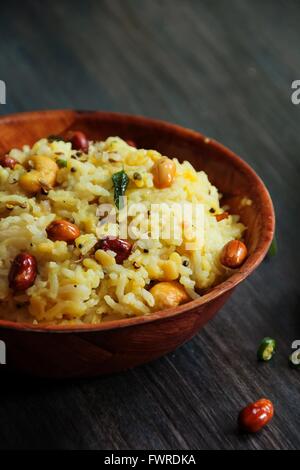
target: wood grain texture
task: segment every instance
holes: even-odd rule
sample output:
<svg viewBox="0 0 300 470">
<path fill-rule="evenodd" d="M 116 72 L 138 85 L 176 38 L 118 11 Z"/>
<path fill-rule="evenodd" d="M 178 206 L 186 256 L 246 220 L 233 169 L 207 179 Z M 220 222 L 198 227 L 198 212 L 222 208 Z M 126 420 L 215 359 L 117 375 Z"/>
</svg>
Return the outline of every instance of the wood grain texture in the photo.
<svg viewBox="0 0 300 470">
<path fill-rule="evenodd" d="M 299 34 L 300 6 L 298 0 L 205 0 L 201 1 L 157 0 L 72 1 L 21 2 L 13 0 L 1 6 L 0 27 L 0 79 L 7 81 L 8 104 L 0 107 L 1 114 L 32 109 L 71 107 L 75 108 L 104 109 L 141 114 L 171 121 L 198 130 L 223 142 L 239 154 L 255 168 L 269 188 L 276 207 L 279 255 L 266 262 L 247 282 L 240 286 L 220 314 L 194 339 L 174 353 L 151 364 L 114 377 L 63 383 L 43 382 L 7 376 L 1 365 L 0 412 L 0 448 L 177 449 L 295 449 L 300 447 L 299 372 L 288 368 L 287 361 L 292 340 L 300 339 L 299 316 L 299 238 L 300 108 L 290 103 L 291 81 L 300 78 Z M 239 436 L 236 431 L 236 418 L 241 406 L 265 395 L 274 401 L 277 414 L 268 429 L 256 436 Z M 278 342 L 278 352 L 272 363 L 257 365 L 256 347 L 264 335 L 274 336 Z"/>
</svg>

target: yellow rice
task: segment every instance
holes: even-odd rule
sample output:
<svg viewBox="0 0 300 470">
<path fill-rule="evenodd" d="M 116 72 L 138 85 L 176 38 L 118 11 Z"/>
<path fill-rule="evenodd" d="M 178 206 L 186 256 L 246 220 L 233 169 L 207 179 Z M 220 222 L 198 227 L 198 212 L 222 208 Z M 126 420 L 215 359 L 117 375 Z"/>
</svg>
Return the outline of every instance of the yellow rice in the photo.
<svg viewBox="0 0 300 470">
<path fill-rule="evenodd" d="M 18 321 L 29 321 L 35 323 L 92 323 L 138 315 L 146 315 L 155 310 L 155 301 L 149 290 L 149 282 L 176 279 L 183 285 L 191 299 L 198 297 L 202 291 L 216 284 L 225 278 L 228 272 L 219 262 L 221 248 L 229 241 L 241 238 L 245 228 L 234 214 L 218 223 L 211 209 L 218 214 L 223 212 L 218 191 L 209 181 L 205 173 L 196 171 L 189 162 L 179 163 L 175 158 L 176 176 L 171 188 L 160 189 L 154 188 L 151 167 L 161 156 L 157 151 L 134 148 L 118 137 L 111 137 L 103 142 L 90 142 L 89 153 L 75 159 L 76 151 L 72 150 L 70 143 L 59 141 L 50 142 L 46 139 L 39 140 L 32 147 L 24 146 L 22 150 L 12 149 L 9 155 L 22 164 L 32 155 L 44 155 L 67 160 L 67 167 L 59 169 L 56 186 L 45 197 L 29 197 L 19 188 L 18 180 L 25 171 L 21 164 L 12 169 L 0 167 L 0 317 Z M 114 253 L 100 251 L 95 254 L 93 248 L 97 242 L 98 203 L 114 203 L 112 175 L 123 168 L 131 180 L 126 192 L 129 212 L 133 203 L 144 203 L 149 211 L 152 203 L 200 203 L 204 205 L 205 215 L 204 242 L 200 249 L 185 251 L 182 242 L 174 238 L 153 240 L 141 239 L 134 241 L 132 255 L 121 265 L 114 262 Z M 33 286 L 23 293 L 15 295 L 8 287 L 8 275 L 12 260 L 22 251 L 30 252 L 38 261 L 38 276 Z M 46 228 L 55 219 L 71 219 L 82 231 L 74 246 L 62 241 L 52 241 L 47 238 Z M 6 210 L 7 203 L 27 203 L 26 209 L 15 205 L 11 211 Z M 137 171 L 143 178 L 135 181 L 132 176 Z"/>
</svg>

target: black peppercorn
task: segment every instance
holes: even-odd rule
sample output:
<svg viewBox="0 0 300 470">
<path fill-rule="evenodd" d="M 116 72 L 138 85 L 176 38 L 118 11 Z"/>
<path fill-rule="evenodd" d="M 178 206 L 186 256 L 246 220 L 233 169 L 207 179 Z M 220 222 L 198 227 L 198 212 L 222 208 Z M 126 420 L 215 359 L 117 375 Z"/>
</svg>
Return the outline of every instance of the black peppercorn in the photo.
<svg viewBox="0 0 300 470">
<path fill-rule="evenodd" d="M 141 180 L 142 178 L 141 174 L 137 172 L 136 171 L 133 175 L 133 179 L 136 180 Z"/>
</svg>

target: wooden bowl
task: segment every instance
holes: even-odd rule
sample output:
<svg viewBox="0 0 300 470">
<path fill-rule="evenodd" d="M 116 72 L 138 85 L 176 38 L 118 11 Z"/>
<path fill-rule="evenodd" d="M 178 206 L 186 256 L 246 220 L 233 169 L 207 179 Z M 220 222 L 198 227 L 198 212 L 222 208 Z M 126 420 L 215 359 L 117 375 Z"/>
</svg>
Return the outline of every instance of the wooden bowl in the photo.
<svg viewBox="0 0 300 470">
<path fill-rule="evenodd" d="M 213 184 L 223 193 L 225 201 L 230 204 L 232 212 L 240 214 L 242 222 L 247 226 L 246 240 L 249 256 L 243 266 L 234 272 L 232 276 L 200 298 L 173 309 L 157 312 L 148 316 L 108 322 L 98 325 L 86 325 L 73 327 L 63 326 L 59 327 L 41 326 L 0 320 L 0 340 L 5 341 L 7 354 L 7 368 L 45 377 L 80 377 L 114 373 L 155 359 L 173 350 L 188 340 L 213 317 L 226 301 L 236 286 L 248 276 L 261 263 L 267 252 L 273 237 L 275 218 L 271 199 L 266 188 L 258 176 L 245 162 L 219 143 L 191 130 L 174 125 L 142 117 L 103 112 L 90 112 L 66 110 L 22 113 L 0 118 L 0 154 L 14 147 L 20 147 L 25 144 L 32 144 L 40 138 L 53 134 L 59 134 L 71 129 L 84 131 L 90 139 L 104 139 L 109 136 L 118 136 L 135 141 L 138 147 L 153 148 L 166 155 L 190 161 L 197 170 L 204 170 Z M 252 205 L 244 206 L 240 204 L 244 196 L 252 200 Z"/>
</svg>

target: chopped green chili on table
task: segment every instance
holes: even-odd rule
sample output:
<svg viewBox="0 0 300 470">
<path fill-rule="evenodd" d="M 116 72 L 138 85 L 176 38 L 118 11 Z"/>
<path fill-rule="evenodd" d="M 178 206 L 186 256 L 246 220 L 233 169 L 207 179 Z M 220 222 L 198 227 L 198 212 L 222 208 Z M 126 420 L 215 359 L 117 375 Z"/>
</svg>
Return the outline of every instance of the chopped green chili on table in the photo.
<svg viewBox="0 0 300 470">
<path fill-rule="evenodd" d="M 277 254 L 278 250 L 277 239 L 276 241 L 276 237 L 275 235 L 269 249 L 268 254 L 269 257 L 273 257 Z"/>
<path fill-rule="evenodd" d="M 273 339 L 269 337 L 265 337 L 262 341 L 258 350 L 257 355 L 258 359 L 265 362 L 270 361 L 274 355 L 276 350 L 276 341 Z"/>
</svg>

